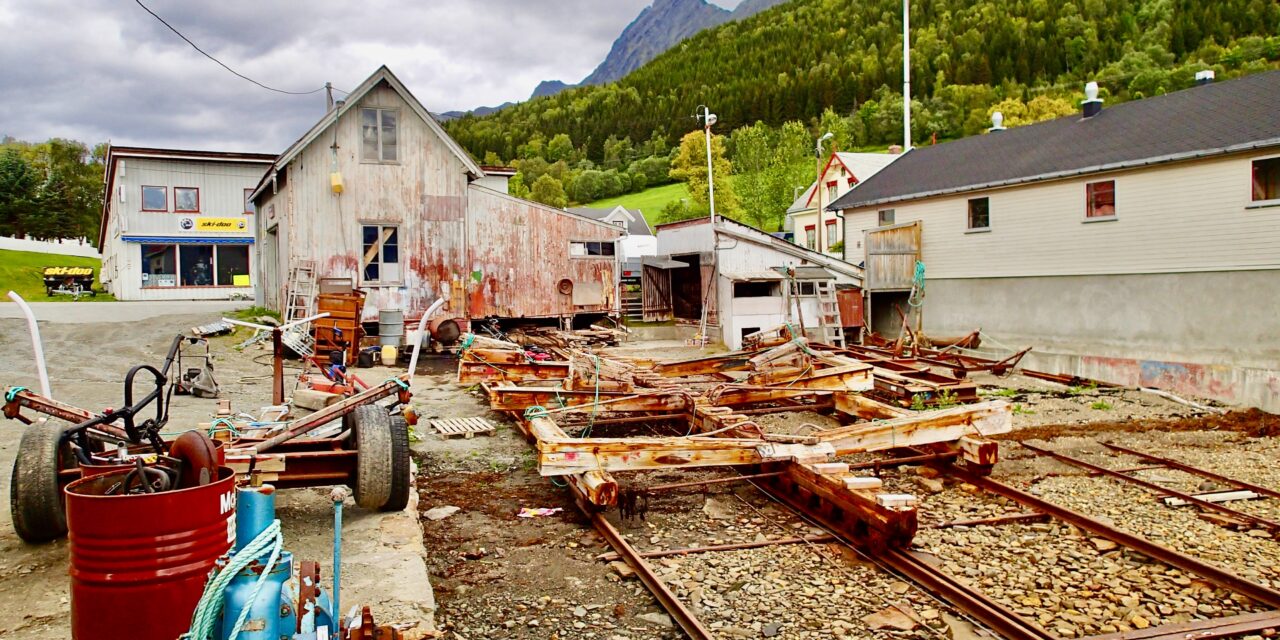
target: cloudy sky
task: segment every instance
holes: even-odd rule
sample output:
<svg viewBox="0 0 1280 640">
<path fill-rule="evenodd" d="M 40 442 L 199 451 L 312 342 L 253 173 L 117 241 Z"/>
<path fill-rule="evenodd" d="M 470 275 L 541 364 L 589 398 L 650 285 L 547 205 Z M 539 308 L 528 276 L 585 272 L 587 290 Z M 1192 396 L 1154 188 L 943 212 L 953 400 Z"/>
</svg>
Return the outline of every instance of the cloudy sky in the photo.
<svg viewBox="0 0 1280 640">
<path fill-rule="evenodd" d="M 650 0 L 366 0 L 356 3 L 337 0 L 216 0 L 142 0 L 145 4 L 206 51 L 234 69 L 265 84 L 290 91 L 309 91 L 330 82 L 339 89 L 352 89 L 381 64 L 387 64 L 427 107 L 438 112 L 526 99 L 541 79 L 575 82 L 586 76 L 606 55 L 613 40 Z M 324 95 L 288 96 L 262 89 L 232 75 L 198 53 L 131 0 L 0 0 L 0 134 L 30 141 L 62 136 L 92 143 L 109 140 L 119 144 L 277 153 L 305 131 L 325 111 Z M 731 9 L 741 0 L 714 0 Z"/>
</svg>

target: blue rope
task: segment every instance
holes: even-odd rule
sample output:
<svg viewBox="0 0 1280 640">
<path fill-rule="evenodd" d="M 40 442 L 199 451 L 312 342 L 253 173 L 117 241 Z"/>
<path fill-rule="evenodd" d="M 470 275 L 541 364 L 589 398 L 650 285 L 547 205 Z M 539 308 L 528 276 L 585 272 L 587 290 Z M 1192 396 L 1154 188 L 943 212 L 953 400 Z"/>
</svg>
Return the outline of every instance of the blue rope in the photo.
<svg viewBox="0 0 1280 640">
<path fill-rule="evenodd" d="M 409 390 L 410 388 L 407 382 L 397 377 L 389 377 L 385 382 L 393 382 L 404 390 Z"/>
<path fill-rule="evenodd" d="M 11 387 L 11 388 L 7 390 L 5 397 L 6 403 L 13 402 L 16 398 L 18 393 L 22 392 L 27 390 L 27 387 L 21 386 Z"/>
</svg>

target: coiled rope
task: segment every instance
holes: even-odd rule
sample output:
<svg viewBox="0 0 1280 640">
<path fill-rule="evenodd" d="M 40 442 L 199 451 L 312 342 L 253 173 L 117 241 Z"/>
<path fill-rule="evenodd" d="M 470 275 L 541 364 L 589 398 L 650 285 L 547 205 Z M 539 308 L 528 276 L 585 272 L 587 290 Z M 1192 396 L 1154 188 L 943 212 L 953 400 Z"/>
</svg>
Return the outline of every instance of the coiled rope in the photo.
<svg viewBox="0 0 1280 640">
<path fill-rule="evenodd" d="M 912 288 L 908 301 L 909 305 L 917 308 L 923 305 L 925 294 L 925 264 L 921 261 L 917 260 L 915 263 Z"/>
<path fill-rule="evenodd" d="M 270 556 L 265 568 L 260 574 L 248 599 L 240 611 L 229 638 L 236 640 L 268 576 L 279 561 L 283 546 L 280 521 L 276 519 L 251 542 L 238 553 L 233 555 L 227 565 L 210 579 L 195 609 L 189 631 L 181 636 L 181 640 L 213 640 L 214 629 L 223 609 L 225 590 L 236 576 L 270 548 Z"/>
</svg>

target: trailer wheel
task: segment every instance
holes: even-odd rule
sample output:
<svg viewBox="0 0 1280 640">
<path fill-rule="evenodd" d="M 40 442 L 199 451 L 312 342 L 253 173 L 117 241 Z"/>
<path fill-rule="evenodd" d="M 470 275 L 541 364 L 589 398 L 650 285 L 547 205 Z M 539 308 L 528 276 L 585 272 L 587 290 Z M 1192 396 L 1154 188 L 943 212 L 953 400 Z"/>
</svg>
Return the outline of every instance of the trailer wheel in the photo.
<svg viewBox="0 0 1280 640">
<path fill-rule="evenodd" d="M 390 417 L 382 407 L 375 405 L 364 405 L 357 408 L 344 418 L 345 426 L 351 430 L 357 454 L 357 464 L 355 484 L 352 488 L 356 502 L 361 507 L 370 510 L 379 510 L 387 503 L 392 491 L 392 442 Z"/>
<path fill-rule="evenodd" d="M 21 539 L 29 543 L 47 542 L 63 536 L 67 533 L 64 498 L 59 481 L 61 426 L 51 423 L 29 425 L 21 437 L 11 477 L 11 515 L 15 531 Z"/>
<path fill-rule="evenodd" d="M 391 476 L 389 497 L 379 510 L 388 512 L 404 510 L 407 505 L 412 487 L 412 480 L 410 470 L 409 430 L 407 421 L 403 415 L 397 413 L 389 418 L 391 442 Z"/>
</svg>

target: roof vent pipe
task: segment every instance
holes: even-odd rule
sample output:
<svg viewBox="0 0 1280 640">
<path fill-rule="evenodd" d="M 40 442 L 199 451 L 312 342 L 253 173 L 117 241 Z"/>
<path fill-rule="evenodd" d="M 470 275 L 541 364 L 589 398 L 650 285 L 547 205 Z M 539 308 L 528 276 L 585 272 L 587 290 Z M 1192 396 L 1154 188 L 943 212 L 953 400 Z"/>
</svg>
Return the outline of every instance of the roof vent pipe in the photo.
<svg viewBox="0 0 1280 640">
<path fill-rule="evenodd" d="M 1001 111 L 994 111 L 991 116 L 992 127 L 987 131 L 992 132 L 1004 131 L 1007 128 L 1003 126 L 1004 117 Z"/>
<path fill-rule="evenodd" d="M 1086 99 L 1082 102 L 1084 118 L 1090 118 L 1098 114 L 1102 110 L 1103 100 L 1098 98 L 1098 86 L 1096 81 L 1089 81 L 1085 87 L 1085 93 Z"/>
<path fill-rule="evenodd" d="M 1216 74 L 1214 70 L 1200 70 L 1195 75 L 1195 84 L 1198 86 L 1209 84 L 1215 81 Z"/>
</svg>

